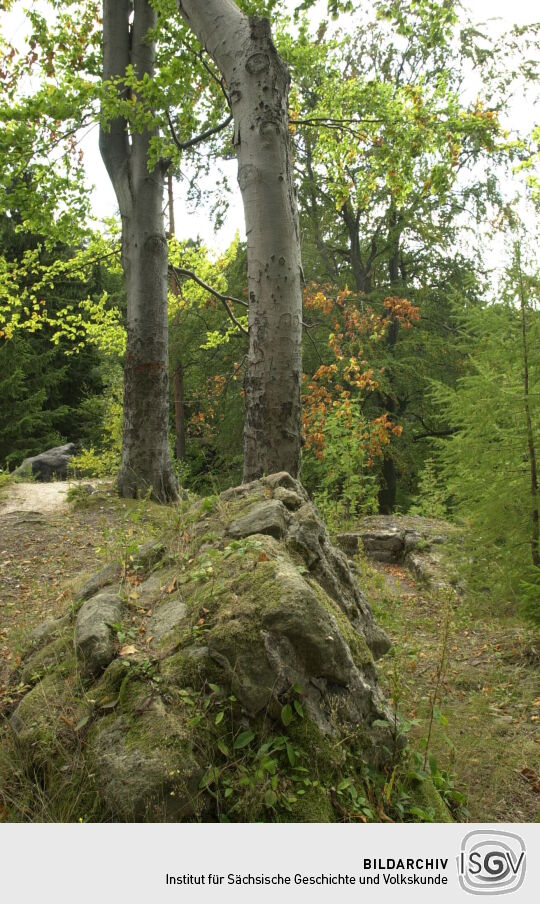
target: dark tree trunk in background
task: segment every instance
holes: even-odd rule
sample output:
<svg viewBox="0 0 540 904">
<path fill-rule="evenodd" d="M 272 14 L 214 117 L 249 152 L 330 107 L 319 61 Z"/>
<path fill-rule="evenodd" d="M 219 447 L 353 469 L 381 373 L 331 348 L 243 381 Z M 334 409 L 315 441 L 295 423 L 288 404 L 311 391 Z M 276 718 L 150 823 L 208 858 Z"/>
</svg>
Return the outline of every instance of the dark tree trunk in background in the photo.
<svg viewBox="0 0 540 904">
<path fill-rule="evenodd" d="M 263 18 L 246 16 L 232 0 L 179 0 L 179 10 L 216 64 L 225 80 L 234 118 L 234 142 L 238 163 L 238 180 L 243 199 L 247 240 L 249 306 L 249 350 L 245 382 L 246 404 L 244 435 L 244 482 L 264 474 L 285 470 L 296 476 L 300 468 L 301 429 L 302 280 L 298 216 L 290 152 L 288 106 L 289 73 L 272 43 L 269 22 Z"/>
<path fill-rule="evenodd" d="M 366 264 L 364 264 L 361 250 L 359 230 L 359 214 L 353 212 L 349 202 L 346 202 L 341 209 L 341 214 L 347 230 L 349 241 L 349 254 L 351 267 L 357 291 L 366 294 L 372 290 L 371 273 L 372 258 L 371 255 Z"/>
<path fill-rule="evenodd" d="M 176 460 L 181 461 L 185 460 L 186 448 L 184 379 L 183 365 L 181 361 L 177 361 L 174 370 L 173 386 L 174 390 L 175 434 L 175 454 Z M 169 223 L 168 234 L 169 239 L 174 238 L 175 230 L 174 197 L 173 192 L 173 176 L 170 168 L 167 177 L 167 194 Z M 171 293 L 175 296 L 179 295 L 179 283 L 171 271 L 169 286 Z"/>
<path fill-rule="evenodd" d="M 186 450 L 185 417 L 184 390 L 184 384 L 183 367 L 181 363 L 176 368 L 174 374 L 174 391 L 175 413 L 176 445 L 176 460 L 181 461 L 185 460 Z"/>
<path fill-rule="evenodd" d="M 121 116 L 102 124 L 100 135 L 100 150 L 117 198 L 122 220 L 122 258 L 127 290 L 127 344 L 124 371 L 124 419 L 122 465 L 118 481 L 120 495 L 133 498 L 149 492 L 157 501 L 166 502 L 177 498 L 177 487 L 171 464 L 168 437 L 169 422 L 167 289 L 168 285 L 168 254 L 162 213 L 164 170 L 159 164 L 151 173 L 148 168 L 148 153 L 152 132 L 148 130 L 128 136 L 128 124 Z M 153 76 L 155 48 L 147 39 L 148 31 L 156 25 L 156 16 L 147 0 L 135 0 L 133 22 L 130 30 L 129 18 L 132 7 L 130 0 L 103 0 L 103 81 L 124 75 L 128 65 L 133 65 L 138 77 Z"/>
<path fill-rule="evenodd" d="M 531 490 L 531 554 L 533 566 L 540 567 L 540 532 L 539 491 L 536 450 L 530 408 L 529 365 L 529 359 L 527 325 L 527 303 L 523 283 L 520 258 L 518 257 L 520 292 L 520 304 L 522 339 L 524 410 L 525 415 Z"/>
</svg>

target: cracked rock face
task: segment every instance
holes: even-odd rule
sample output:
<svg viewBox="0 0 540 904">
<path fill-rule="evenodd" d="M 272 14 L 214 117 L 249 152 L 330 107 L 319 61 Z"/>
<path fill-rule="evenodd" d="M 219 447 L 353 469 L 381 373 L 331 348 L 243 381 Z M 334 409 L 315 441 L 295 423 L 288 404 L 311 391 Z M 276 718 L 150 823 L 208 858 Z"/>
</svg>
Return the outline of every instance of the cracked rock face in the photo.
<svg viewBox="0 0 540 904">
<path fill-rule="evenodd" d="M 231 522 L 227 530 L 228 535 L 237 539 L 244 538 L 256 534 L 262 534 L 271 536 L 279 540 L 285 535 L 289 519 L 287 510 L 281 501 L 273 499 L 260 502 L 251 508 L 247 514 Z"/>
<path fill-rule="evenodd" d="M 183 548 L 176 537 L 142 549 L 128 594 L 118 587 L 118 572 L 110 568 L 82 587 L 79 596 L 85 598 L 72 626 L 54 635 L 44 631 L 41 650 L 32 647 L 32 656 L 46 671 L 11 717 L 18 735 L 39 745 L 40 724 L 50 733 L 57 711 L 51 706 L 46 722 L 34 718 L 35 704 L 53 687 L 59 700 L 70 696 L 77 668 L 86 689 L 76 711 L 82 733 L 77 740 L 103 804 L 115 818 L 179 820 L 213 813 L 214 799 L 200 784 L 208 768 L 208 739 L 221 723 L 211 705 L 218 690 L 234 702 L 234 731 L 250 729 L 255 739 L 268 731 L 283 733 L 282 712 L 293 691 L 300 695 L 306 722 L 318 739 L 354 738 L 374 765 L 384 758 L 392 727 L 384 728 L 386 705 L 378 687 L 374 660 L 389 649 L 389 640 L 378 626 L 343 553 L 332 544 L 329 534 L 301 484 L 283 472 L 227 491 L 218 498 L 186 504 L 179 520 Z M 122 647 L 116 636 L 119 625 L 129 642 Z M 62 670 L 55 672 L 54 661 L 62 662 Z"/>
</svg>

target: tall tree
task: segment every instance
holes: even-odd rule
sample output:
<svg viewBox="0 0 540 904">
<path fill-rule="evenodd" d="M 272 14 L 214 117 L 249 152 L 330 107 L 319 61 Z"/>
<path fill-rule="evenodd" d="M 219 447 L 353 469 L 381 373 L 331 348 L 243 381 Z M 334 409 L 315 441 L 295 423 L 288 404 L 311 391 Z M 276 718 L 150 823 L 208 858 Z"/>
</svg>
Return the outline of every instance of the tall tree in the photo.
<svg viewBox="0 0 540 904">
<path fill-rule="evenodd" d="M 520 582 L 531 565 L 538 569 L 540 558 L 538 526 L 540 505 L 537 471 L 537 452 L 540 427 L 540 411 L 537 401 L 540 385 L 540 323 L 538 274 L 522 263 L 524 249 L 518 246 L 507 274 L 502 301 L 464 309 L 459 319 L 461 340 L 467 371 L 457 382 L 455 390 L 441 384 L 434 384 L 434 397 L 449 421 L 456 428 L 449 438 L 437 441 L 435 448 L 441 481 L 452 512 L 471 526 L 469 583 L 472 588 L 490 586 L 494 600 L 504 600 L 520 593 Z"/>
<path fill-rule="evenodd" d="M 497 202 L 497 178 L 481 172 L 482 163 L 493 167 L 508 155 L 507 143 L 497 118 L 498 99 L 490 94 L 469 104 L 463 96 L 463 80 L 479 35 L 458 21 L 456 4 L 377 0 L 376 4 L 361 3 L 362 25 L 329 35 L 323 22 L 314 42 L 306 19 L 296 40 L 289 35 L 281 36 L 279 47 L 292 69 L 295 87 L 293 102 L 297 171 L 299 175 L 301 220 L 307 278 L 355 288 L 358 316 L 367 307 L 380 315 L 392 299 L 407 298 L 421 309 L 420 329 L 404 337 L 397 315 L 385 327 L 384 342 L 378 342 L 377 359 L 382 374 L 367 403 L 372 414 L 405 422 L 405 429 L 417 431 L 418 417 L 430 426 L 433 414 L 426 409 L 425 376 L 429 371 L 435 329 L 445 329 L 445 349 L 448 345 L 448 305 L 444 298 L 453 291 L 449 280 L 460 276 L 454 248 L 465 211 L 484 218 L 489 204 Z M 380 508 L 385 513 L 404 502 L 403 440 L 387 445 L 378 467 L 381 481 Z M 476 71 L 485 75 L 479 60 Z M 454 375 L 447 359 L 449 379 Z M 335 306 L 335 322 L 341 319 Z M 417 346 L 424 339 L 424 351 Z"/>
<path fill-rule="evenodd" d="M 127 119 L 118 113 L 109 121 L 103 109 L 100 137 L 100 150 L 118 201 L 122 222 L 122 257 L 127 289 L 127 344 L 125 357 L 123 451 L 118 487 L 121 495 L 134 497 L 149 490 L 158 501 L 165 502 L 177 498 L 177 486 L 171 464 L 169 446 L 168 339 L 167 299 L 168 285 L 168 257 L 163 215 L 164 164 L 159 161 L 150 169 L 150 144 L 157 130 L 148 116 L 138 127 L 129 129 Z M 152 34 L 158 19 L 148 0 L 128 0 L 103 0 L 103 79 L 126 101 L 133 100 L 125 79 L 130 69 L 137 80 L 152 80 L 155 66 L 155 44 Z"/>
<path fill-rule="evenodd" d="M 234 118 L 234 144 L 238 162 L 238 180 L 243 199 L 247 238 L 249 304 L 249 350 L 245 383 L 246 405 L 244 436 L 244 480 L 248 481 L 263 474 L 285 469 L 295 476 L 300 468 L 301 431 L 302 276 L 297 208 L 290 151 L 288 106 L 289 74 L 272 41 L 268 19 L 243 13 L 233 0 L 179 0 L 178 9 L 218 67 L 225 81 Z"/>
</svg>

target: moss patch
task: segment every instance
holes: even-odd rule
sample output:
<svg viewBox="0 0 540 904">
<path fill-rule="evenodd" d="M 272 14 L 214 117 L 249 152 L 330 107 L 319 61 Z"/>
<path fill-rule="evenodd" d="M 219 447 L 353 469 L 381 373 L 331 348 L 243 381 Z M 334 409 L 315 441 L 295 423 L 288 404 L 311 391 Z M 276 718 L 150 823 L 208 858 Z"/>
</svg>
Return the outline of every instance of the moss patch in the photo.
<svg viewBox="0 0 540 904">
<path fill-rule="evenodd" d="M 428 778 L 423 781 L 415 784 L 413 789 L 412 796 L 413 805 L 417 806 L 421 809 L 433 813 L 433 821 L 437 823 L 453 823 L 452 818 L 440 795 L 434 786 L 431 779 Z"/>
</svg>

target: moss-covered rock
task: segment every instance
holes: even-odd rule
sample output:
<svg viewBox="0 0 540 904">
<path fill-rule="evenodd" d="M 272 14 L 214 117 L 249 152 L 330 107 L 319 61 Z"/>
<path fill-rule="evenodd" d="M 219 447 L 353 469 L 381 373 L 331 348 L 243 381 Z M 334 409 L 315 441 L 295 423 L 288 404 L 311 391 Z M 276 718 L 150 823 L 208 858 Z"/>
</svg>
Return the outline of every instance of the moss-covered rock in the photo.
<svg viewBox="0 0 540 904">
<path fill-rule="evenodd" d="M 28 656 L 24 661 L 20 669 L 20 676 L 23 683 L 32 684 L 47 674 L 53 672 L 59 675 L 65 675 L 74 671 L 75 667 L 73 644 L 73 631 L 71 627 L 64 629 L 62 633 Z"/>
<path fill-rule="evenodd" d="M 128 821 L 178 821 L 195 815 L 203 809 L 199 784 L 203 773 L 192 752 L 193 737 L 180 714 L 173 708 L 167 707 L 160 697 L 152 697 L 145 682 L 139 681 L 132 683 L 122 703 L 121 712 L 108 716 L 94 724 L 88 736 L 86 747 L 88 761 L 99 793 L 117 819 Z"/>
<path fill-rule="evenodd" d="M 135 572 L 120 591 L 102 588 L 112 571 L 87 584 L 86 597 L 76 616 L 74 649 L 69 625 L 23 663 L 25 674 L 38 682 L 19 704 L 11 720 L 20 749 L 34 761 L 53 763 L 58 738 L 73 739 L 80 774 L 91 776 L 96 811 L 116 820 L 171 820 L 198 819 L 330 821 L 341 817 L 333 796 L 347 767 L 361 784 L 363 767 L 378 768 L 392 746 L 386 708 L 377 684 L 374 658 L 389 647 L 342 553 L 333 547 L 326 529 L 301 485 L 287 474 L 275 474 L 204 501 L 182 504 L 172 535 L 144 549 L 133 562 Z M 65 742 L 62 763 L 72 748 Z"/>
<path fill-rule="evenodd" d="M 122 601 L 119 595 L 112 591 L 104 590 L 85 601 L 77 614 L 75 626 L 75 644 L 80 668 L 83 675 L 89 678 L 97 678 L 113 658 L 115 651 L 115 630 L 114 626 L 120 622 L 122 615 Z"/>
<path fill-rule="evenodd" d="M 51 764 L 59 766 L 76 746 L 76 727 L 88 713 L 88 707 L 79 695 L 75 679 L 65 680 L 55 673 L 44 677 L 22 700 L 11 715 L 10 726 L 14 734 L 25 761 L 31 764 L 32 768 L 47 769 Z"/>
</svg>

